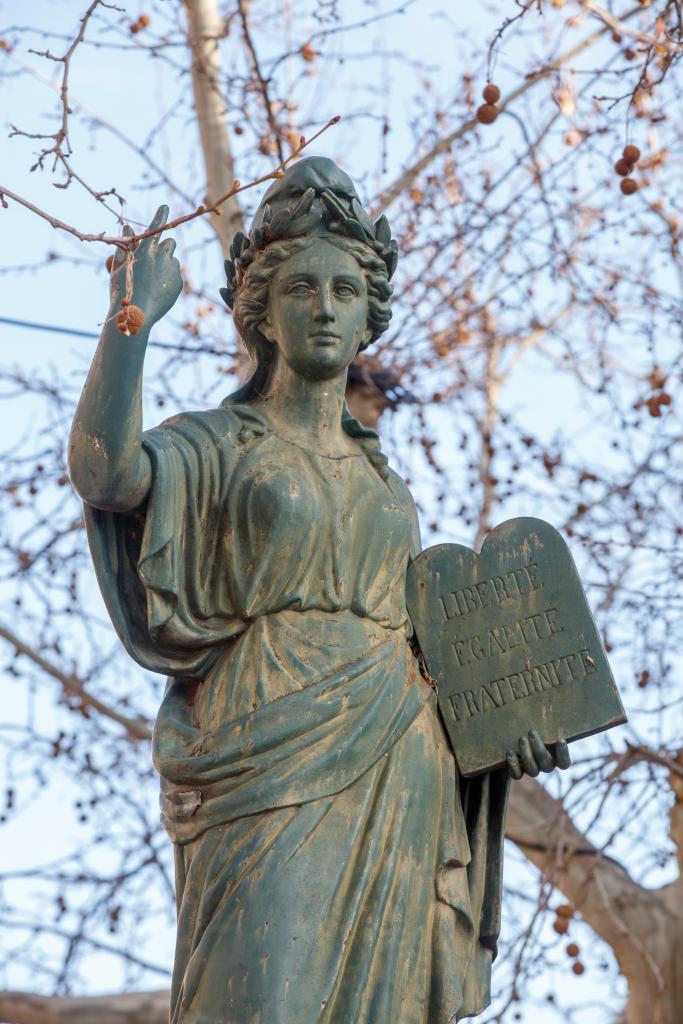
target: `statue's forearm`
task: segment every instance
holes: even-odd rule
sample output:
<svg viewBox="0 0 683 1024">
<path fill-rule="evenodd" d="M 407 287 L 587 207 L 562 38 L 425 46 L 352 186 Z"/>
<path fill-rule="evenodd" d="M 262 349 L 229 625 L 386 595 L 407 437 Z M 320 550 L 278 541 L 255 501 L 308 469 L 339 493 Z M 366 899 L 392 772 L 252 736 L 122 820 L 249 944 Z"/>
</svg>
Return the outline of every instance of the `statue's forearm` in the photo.
<svg viewBox="0 0 683 1024">
<path fill-rule="evenodd" d="M 119 332 L 114 321 L 110 319 L 105 326 L 76 411 L 69 443 L 69 466 L 73 485 L 84 501 L 101 508 L 123 511 L 138 507 L 144 500 L 150 487 L 151 473 L 149 458 L 142 448 L 142 401 L 141 397 L 143 365 L 149 330 L 145 325 L 137 335 L 125 336 Z"/>
</svg>

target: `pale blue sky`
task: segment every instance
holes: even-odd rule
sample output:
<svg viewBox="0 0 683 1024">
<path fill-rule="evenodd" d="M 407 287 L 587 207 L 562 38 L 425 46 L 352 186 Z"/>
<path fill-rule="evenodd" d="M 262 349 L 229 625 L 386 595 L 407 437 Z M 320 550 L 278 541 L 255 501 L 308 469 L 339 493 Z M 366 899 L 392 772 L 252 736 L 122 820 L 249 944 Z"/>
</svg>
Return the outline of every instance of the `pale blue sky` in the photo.
<svg viewBox="0 0 683 1024">
<path fill-rule="evenodd" d="M 428 69 L 431 86 L 447 102 L 465 65 L 483 80 L 488 36 L 497 23 L 488 4 L 451 3 L 451 22 L 437 15 L 437 0 L 418 0 L 406 7 L 406 13 L 355 35 L 338 36 L 333 45 L 349 55 L 384 47 L 389 53 L 410 47 L 411 60 L 423 65 L 426 73 L 414 72 L 388 58 L 383 63 L 372 110 L 369 96 L 358 87 L 369 60 L 351 61 L 332 75 L 315 66 L 306 90 L 297 85 L 297 94 L 319 121 L 361 104 L 373 115 L 343 122 L 314 150 L 337 157 L 351 173 L 361 178 L 361 191 L 373 196 L 411 158 L 415 137 L 422 134 L 416 97 Z M 82 244 L 56 231 L 13 203 L 0 213 L 0 315 L 96 331 L 107 310 L 107 287 L 104 246 Z M 203 197 L 203 175 L 194 128 L 176 97 L 186 88 L 182 76 L 165 65 L 122 50 L 98 50 L 83 46 L 75 58 L 72 76 L 73 97 L 142 145 L 162 116 L 168 115 L 154 148 L 155 157 L 196 203 Z M 27 173 L 37 143 L 6 136 L 10 122 L 27 131 L 45 131 L 54 113 L 56 96 L 47 84 L 25 75 L 7 78 L 0 89 L 2 120 L 0 135 L 0 182 L 86 231 L 112 230 L 114 224 L 76 184 L 66 191 L 55 189 L 49 173 Z M 164 186 L 150 188 L 145 169 L 134 153 L 102 129 L 92 133 L 74 116 L 73 141 L 77 170 L 97 188 L 118 187 L 126 198 L 131 219 L 145 222 L 169 192 Z M 48 364 L 77 392 L 94 342 L 0 325 L 0 348 L 4 364 L 19 363 L 25 371 Z M 587 434 L 575 385 L 549 380 L 548 371 L 532 361 L 514 386 L 512 401 L 523 409 L 533 395 L 529 419 L 549 435 L 571 422 L 575 437 Z M 50 834 L 50 855 L 56 855 L 58 835 L 66 852 L 78 833 L 63 813 L 52 787 L 41 802 L 13 824 L 8 856 L 18 865 L 44 857 L 44 835 Z M 208 225 L 196 223 L 175 233 L 179 255 L 196 285 L 201 281 L 218 306 L 211 322 L 217 338 L 227 335 L 228 317 L 220 308 L 217 291 L 221 281 L 221 257 Z M 34 0 L 28 5 L 0 0 L 0 27 L 31 22 L 49 30 L 70 33 L 84 5 L 76 0 Z M 624 986 L 596 966 L 602 954 L 596 950 L 585 979 L 573 981 L 563 960 L 537 984 L 541 993 L 552 983 L 576 995 L 578 984 L 587 1003 L 608 1000 Z M 528 44 L 512 40 L 499 56 L 496 80 L 505 90 L 529 64 Z M 19 438 L 37 417 L 35 403 L 14 403 L 2 419 L 5 436 Z M 89 989 L 105 991 L 121 983 L 108 958 L 94 956 L 88 967 Z M 160 962 L 171 957 L 172 929 L 168 922 L 159 933 L 154 922 L 149 928 L 150 959 Z M 395 6 L 382 0 L 375 5 L 349 0 L 341 5 L 346 19 Z M 49 76 L 52 66 L 27 53 L 23 44 L 12 52 L 16 61 Z M 180 6 L 170 1 L 148 5 L 156 22 L 176 17 Z M 153 335 L 159 340 L 176 340 L 177 309 Z M 3 268 L 31 266 L 53 251 L 78 262 L 60 260 L 16 273 L 2 273 Z M 205 376 L 188 374 L 182 388 L 184 394 L 204 394 Z M 379 155 L 382 117 L 390 120 L 385 173 Z M 605 1024 L 604 1009 L 587 1007 L 581 1018 L 584 1024 Z M 241 179 L 263 171 L 263 160 L 239 167 Z M 283 26 L 296 45 L 303 40 L 299 21 Z M 508 877 L 524 891 L 526 870 L 514 867 Z M 400 415 L 386 428 L 393 439 L 402 428 Z M 30 979 L 18 973 L 10 982 L 17 987 L 30 987 Z M 185 211 L 185 203 L 171 199 L 172 214 Z M 580 944 L 595 946 L 584 928 Z M 159 978 L 151 975 L 144 981 L 151 987 L 159 986 Z M 138 4 L 125 4 L 132 17 L 139 13 Z M 151 815 L 157 794 L 150 790 L 148 795 Z M 161 416 L 152 405 L 148 425 Z M 42 49 L 45 44 L 37 35 L 29 43 Z M 52 712 L 47 704 L 39 711 L 48 719 Z M 495 165 L 495 149 L 484 157 Z M 502 128 L 498 144 L 509 142 Z M 150 372 L 159 359 L 151 352 Z M 120 41 L 129 42 L 123 24 Z M 530 512 L 512 507 L 511 515 Z M 174 412 L 172 401 L 163 414 Z"/>
</svg>

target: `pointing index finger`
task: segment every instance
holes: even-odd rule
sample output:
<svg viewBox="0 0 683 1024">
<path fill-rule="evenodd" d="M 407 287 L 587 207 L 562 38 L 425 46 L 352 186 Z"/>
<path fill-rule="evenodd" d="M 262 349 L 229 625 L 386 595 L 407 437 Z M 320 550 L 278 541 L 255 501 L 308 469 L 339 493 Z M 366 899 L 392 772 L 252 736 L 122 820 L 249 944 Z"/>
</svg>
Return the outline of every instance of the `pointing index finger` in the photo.
<svg viewBox="0 0 683 1024">
<path fill-rule="evenodd" d="M 157 231 L 157 234 L 144 238 L 141 244 L 148 246 L 152 244 L 157 245 L 160 239 L 160 233 L 158 229 L 163 227 L 167 222 L 169 211 L 168 205 L 162 204 L 157 210 L 146 231 Z"/>
<path fill-rule="evenodd" d="M 168 218 L 169 210 L 168 205 L 162 204 L 157 210 L 149 226 L 151 230 L 161 227 L 166 224 Z"/>
</svg>

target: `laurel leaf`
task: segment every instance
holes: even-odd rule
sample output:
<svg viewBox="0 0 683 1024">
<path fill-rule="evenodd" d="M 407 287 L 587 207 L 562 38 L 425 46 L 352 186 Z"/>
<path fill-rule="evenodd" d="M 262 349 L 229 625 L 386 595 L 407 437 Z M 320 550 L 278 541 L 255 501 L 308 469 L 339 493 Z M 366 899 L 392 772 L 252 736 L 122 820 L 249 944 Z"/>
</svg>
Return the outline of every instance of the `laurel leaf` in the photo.
<svg viewBox="0 0 683 1024">
<path fill-rule="evenodd" d="M 356 219 L 361 225 L 366 235 L 370 237 L 374 237 L 374 232 L 372 222 L 362 205 L 356 198 L 353 198 L 351 202 L 351 209 Z"/>
<path fill-rule="evenodd" d="M 388 220 L 385 215 L 381 215 L 374 225 L 376 239 L 384 246 L 390 245 L 391 240 L 391 231 Z"/>
<path fill-rule="evenodd" d="M 333 220 L 337 220 L 344 225 L 349 219 L 348 214 L 340 200 L 329 190 L 325 190 L 321 195 L 322 200 Z"/>
<path fill-rule="evenodd" d="M 292 217 L 297 218 L 303 215 L 308 214 L 315 199 L 316 194 L 315 189 L 311 187 L 305 191 L 292 211 Z"/>
<path fill-rule="evenodd" d="M 228 308 L 232 309 L 234 302 L 234 293 L 230 288 L 226 288 L 219 289 L 220 294 Z"/>
<path fill-rule="evenodd" d="M 391 279 L 395 271 L 398 260 L 398 250 L 396 242 L 392 240 L 390 244 L 388 253 L 385 256 L 385 260 L 387 267 L 388 278 Z"/>
</svg>

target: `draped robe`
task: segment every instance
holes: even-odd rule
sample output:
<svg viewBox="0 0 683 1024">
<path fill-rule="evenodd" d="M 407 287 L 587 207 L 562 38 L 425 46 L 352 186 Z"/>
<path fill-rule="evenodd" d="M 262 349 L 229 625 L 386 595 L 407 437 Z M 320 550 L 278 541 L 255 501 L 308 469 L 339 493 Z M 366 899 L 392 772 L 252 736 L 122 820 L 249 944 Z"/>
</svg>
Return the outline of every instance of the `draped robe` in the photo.
<svg viewBox="0 0 683 1024">
<path fill-rule="evenodd" d="M 114 625 L 131 656 L 143 666 L 170 677 L 153 736 L 154 761 L 161 778 L 162 821 L 175 846 L 178 929 L 171 997 L 171 1024 L 445 1024 L 476 1014 L 488 1005 L 490 972 L 499 925 L 503 827 L 508 782 L 500 772 L 461 780 L 438 714 L 434 692 L 422 677 L 409 642 L 412 633 L 404 599 L 408 559 L 419 551 L 416 511 L 408 488 L 394 472 L 380 473 L 368 455 L 377 437 L 345 412 L 344 427 L 358 442 L 358 454 L 331 459 L 279 438 L 252 405 L 227 399 L 219 409 L 175 417 L 143 436 L 154 478 L 145 507 L 127 515 L 86 507 L 88 534 L 99 582 Z"/>
</svg>

